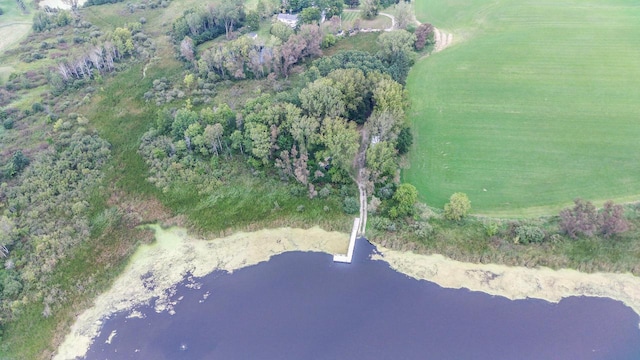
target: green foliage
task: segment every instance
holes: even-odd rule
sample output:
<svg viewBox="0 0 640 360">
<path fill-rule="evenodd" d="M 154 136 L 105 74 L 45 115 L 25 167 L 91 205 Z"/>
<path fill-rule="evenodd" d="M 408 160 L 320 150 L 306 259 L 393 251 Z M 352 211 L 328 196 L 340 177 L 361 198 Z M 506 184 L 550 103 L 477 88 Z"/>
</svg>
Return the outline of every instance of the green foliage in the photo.
<svg viewBox="0 0 640 360">
<path fill-rule="evenodd" d="M 235 0 L 231 0 L 222 2 L 216 6 L 209 9 L 201 8 L 195 8 L 189 9 L 180 17 L 173 22 L 172 29 L 172 37 L 177 43 L 187 36 L 194 40 L 195 46 L 213 39 L 225 33 L 228 38 L 230 34 L 237 27 L 241 26 L 245 19 L 245 14 L 241 1 Z"/>
<path fill-rule="evenodd" d="M 3 127 L 8 130 L 13 128 L 14 124 L 14 120 L 11 118 L 7 118 L 3 120 Z"/>
<path fill-rule="evenodd" d="M 490 237 L 497 235 L 500 228 L 500 226 L 497 222 L 493 221 L 485 221 L 487 222 L 483 222 L 483 224 L 485 231 L 486 235 Z"/>
<path fill-rule="evenodd" d="M 393 232 L 397 230 L 397 227 L 395 222 L 388 218 L 379 216 L 369 218 L 374 229 L 381 231 L 384 231 Z"/>
<path fill-rule="evenodd" d="M 334 16 L 338 16 L 338 17 L 342 15 L 343 9 L 345 4 L 344 0 L 329 0 L 325 1 L 325 9 L 324 7 L 325 15 L 326 19 L 330 19 Z"/>
<path fill-rule="evenodd" d="M 321 76 L 326 76 L 331 72 L 337 69 L 349 69 L 353 68 L 361 70 L 366 75 L 375 71 L 383 73 L 386 72 L 386 68 L 379 58 L 367 52 L 354 50 L 340 51 L 335 55 L 323 57 L 314 61 L 313 64 L 320 72 Z"/>
<path fill-rule="evenodd" d="M 303 9 L 299 16 L 299 21 L 306 24 L 319 23 L 321 19 L 321 14 L 320 9 L 319 9 L 315 7 L 309 7 L 304 9 Z"/>
<path fill-rule="evenodd" d="M 278 21 L 271 25 L 270 32 L 270 33 L 281 41 L 285 43 L 294 32 L 292 28 L 282 22 Z"/>
<path fill-rule="evenodd" d="M 337 37 L 335 35 L 331 34 L 326 34 L 323 39 L 321 45 L 323 49 L 325 49 L 331 47 L 335 45 L 337 41 Z"/>
<path fill-rule="evenodd" d="M 32 109 L 34 113 L 41 112 L 45 110 L 44 106 L 40 103 L 38 102 L 36 102 L 32 104 Z"/>
<path fill-rule="evenodd" d="M 257 31 L 259 28 L 260 20 L 260 16 L 258 12 L 256 11 L 250 11 L 246 13 L 245 25 L 252 31 Z"/>
<path fill-rule="evenodd" d="M 0 299 L 7 302 L 16 299 L 20 293 L 23 287 L 21 282 L 19 273 L 14 270 L 10 269 L 0 269 Z"/>
<path fill-rule="evenodd" d="M 411 215 L 414 213 L 414 206 L 417 200 L 418 194 L 417 189 L 413 185 L 406 183 L 402 183 L 397 189 L 392 198 L 394 204 L 392 208 L 390 209 L 389 214 L 391 218 L 403 217 Z"/>
<path fill-rule="evenodd" d="M 95 135 L 89 135 L 82 132 L 62 133 L 56 144 L 56 151 L 46 153 L 37 159 L 21 173 L 16 184 L 6 190 L 6 207 L 11 210 L 9 218 L 0 218 L 0 230 L 6 231 L 0 245 L 6 246 L 10 261 L 21 266 L 15 267 L 23 284 L 33 294 L 45 289 L 49 276 L 58 262 L 67 256 L 68 252 L 89 236 L 89 224 L 87 216 L 89 204 L 85 201 L 88 192 L 100 181 L 102 176 L 101 169 L 110 154 L 109 145 Z M 22 287 L 14 281 L 10 281 L 5 277 L 2 284 L 5 292 L 9 291 L 12 298 Z M 12 159 L 15 168 L 24 168 L 29 161 L 17 152 Z M 11 310 L 8 303 L 3 302 L 2 311 L 11 317 Z M 19 237 L 19 242 L 13 241 Z"/>
<path fill-rule="evenodd" d="M 380 1 L 378 0 L 362 0 L 362 17 L 365 19 L 372 19 L 376 17 L 378 15 L 380 6 Z"/>
<path fill-rule="evenodd" d="M 171 126 L 171 134 L 173 138 L 177 140 L 183 138 L 185 132 L 190 125 L 198 121 L 199 118 L 197 112 L 184 108 L 177 111 L 174 119 Z"/>
<path fill-rule="evenodd" d="M 413 143 L 413 136 L 410 127 L 406 126 L 400 130 L 396 144 L 396 148 L 399 154 L 407 154 L 410 149 Z"/>
<path fill-rule="evenodd" d="M 64 10 L 61 10 L 53 14 L 49 14 L 42 10 L 35 13 L 33 20 L 32 26 L 33 30 L 37 32 L 41 32 L 53 28 L 57 27 L 61 27 L 71 24 L 72 18 L 69 12 Z"/>
<path fill-rule="evenodd" d="M 394 176 L 398 168 L 398 165 L 396 161 L 397 154 L 391 142 L 383 141 L 370 145 L 366 153 L 366 166 L 371 174 L 371 178 L 374 183 L 384 183 Z"/>
<path fill-rule="evenodd" d="M 360 205 L 358 199 L 354 197 L 345 197 L 343 201 L 343 210 L 346 214 L 350 214 L 350 215 L 359 213 L 360 209 Z"/>
<path fill-rule="evenodd" d="M 536 226 L 528 225 L 521 225 L 515 228 L 515 242 L 523 244 L 540 243 L 544 242 L 545 236 L 545 232 L 540 228 Z"/>
<path fill-rule="evenodd" d="M 332 79 L 324 77 L 317 80 L 310 84 L 301 91 L 299 95 L 302 108 L 312 116 L 317 118 L 332 117 L 342 117 L 346 116 L 346 104 L 343 98 L 342 92 L 335 86 L 335 83 Z"/>
<path fill-rule="evenodd" d="M 322 140 L 326 147 L 325 153 L 327 157 L 332 157 L 331 163 L 339 170 L 348 171 L 352 170 L 352 164 L 359 147 L 359 135 L 353 122 L 348 122 L 340 118 L 328 118 L 323 120 L 322 129 Z"/>
<path fill-rule="evenodd" d="M 405 30 L 395 30 L 397 31 L 386 32 L 379 36 L 377 41 L 380 50 L 377 55 L 383 62 L 389 66 L 389 72 L 395 80 L 404 85 L 404 83 L 409 71 L 415 60 L 414 46 L 416 39 L 415 35 Z"/>
<path fill-rule="evenodd" d="M 466 194 L 458 192 L 451 195 L 449 203 L 445 204 L 444 211 L 444 215 L 446 219 L 454 221 L 459 221 L 466 216 L 471 207 L 471 203 L 468 198 Z"/>
<path fill-rule="evenodd" d="M 112 4 L 124 1 L 125 0 L 87 0 L 84 6 L 91 6 L 107 4 Z"/>
</svg>

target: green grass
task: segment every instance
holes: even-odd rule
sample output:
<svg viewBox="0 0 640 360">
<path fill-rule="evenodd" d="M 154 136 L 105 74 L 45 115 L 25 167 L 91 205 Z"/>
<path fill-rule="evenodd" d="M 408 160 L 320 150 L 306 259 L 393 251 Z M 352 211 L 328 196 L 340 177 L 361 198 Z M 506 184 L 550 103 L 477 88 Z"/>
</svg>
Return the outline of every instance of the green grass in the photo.
<svg viewBox="0 0 640 360">
<path fill-rule="evenodd" d="M 599 202 L 610 198 L 622 201 L 636 200 L 640 192 L 640 168 L 637 161 L 640 150 L 638 119 L 640 115 L 640 76 L 638 39 L 640 35 L 640 8 L 631 1 L 589 1 L 566 0 L 551 2 L 500 0 L 488 5 L 480 1 L 459 2 L 451 1 L 423 1 L 416 4 L 419 20 L 431 22 L 455 34 L 453 46 L 416 64 L 409 75 L 408 84 L 412 105 L 410 116 L 414 128 L 415 144 L 410 156 L 411 168 L 403 173 L 404 180 L 416 184 L 424 201 L 431 205 L 441 207 L 452 193 L 459 191 L 469 194 L 474 213 L 507 216 L 530 216 L 553 213 L 579 196 Z"/>
<path fill-rule="evenodd" d="M 359 21 L 361 29 L 365 29 L 369 28 L 376 29 L 384 29 L 389 28 L 392 24 L 391 19 L 385 16 L 380 15 L 375 18 L 370 20 L 366 20 L 362 18 L 360 11 L 344 11 L 341 17 L 342 21 L 342 29 L 348 29 L 352 28 L 355 22 Z"/>
<path fill-rule="evenodd" d="M 380 34 L 376 32 L 370 33 L 360 33 L 354 36 L 347 36 L 340 38 L 334 46 L 323 51 L 325 56 L 331 56 L 341 51 L 356 50 L 368 52 L 374 54 L 378 51 L 377 42 L 376 44 L 377 39 Z"/>
<path fill-rule="evenodd" d="M 20 40 L 27 35 L 31 28 L 33 11 L 29 5 L 27 5 L 27 9 L 31 12 L 25 13 L 18 7 L 16 0 L 0 0 L 0 7 L 3 11 L 3 15 L 0 15 L 0 53 L 6 49 L 12 47 Z"/>
</svg>

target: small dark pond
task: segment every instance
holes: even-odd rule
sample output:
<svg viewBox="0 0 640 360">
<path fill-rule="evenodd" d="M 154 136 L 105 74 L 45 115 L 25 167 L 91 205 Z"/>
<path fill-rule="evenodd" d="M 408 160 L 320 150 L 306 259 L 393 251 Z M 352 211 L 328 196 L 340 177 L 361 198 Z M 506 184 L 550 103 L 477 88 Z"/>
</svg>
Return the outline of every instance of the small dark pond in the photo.
<svg viewBox="0 0 640 360">
<path fill-rule="evenodd" d="M 611 299 L 573 297 L 554 304 L 539 300 L 514 301 L 467 290 L 444 289 L 433 283 L 415 280 L 393 270 L 384 262 L 368 259 L 375 248 L 361 238 L 357 244 L 353 264 L 337 264 L 328 254 L 293 252 L 275 256 L 269 262 L 238 270 L 231 274 L 216 272 L 198 280 L 203 287 L 195 289 L 182 284 L 173 298 L 184 297 L 175 307 L 176 314 L 155 313 L 151 307 L 138 308 L 147 317 L 126 319 L 126 314 L 116 314 L 106 321 L 101 333 L 87 355 L 88 359 L 411 359 L 461 360 L 540 359 L 582 360 L 597 359 L 640 360 L 640 340 L 639 317 L 629 308 Z M 114 329 L 118 331 L 110 343 L 105 343 Z"/>
</svg>

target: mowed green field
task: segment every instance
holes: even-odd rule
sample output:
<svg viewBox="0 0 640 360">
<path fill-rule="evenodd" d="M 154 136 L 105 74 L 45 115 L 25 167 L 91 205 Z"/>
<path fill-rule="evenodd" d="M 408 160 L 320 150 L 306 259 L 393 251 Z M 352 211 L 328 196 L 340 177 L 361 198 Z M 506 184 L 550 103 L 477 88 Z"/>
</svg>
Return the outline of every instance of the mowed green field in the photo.
<svg viewBox="0 0 640 360">
<path fill-rule="evenodd" d="M 412 104 L 411 115 L 415 138 L 415 144 L 410 156 L 411 167 L 403 173 L 403 179 L 417 186 L 422 200 L 433 206 L 442 206 L 453 192 L 465 192 L 470 196 L 474 213 L 498 216 L 527 216 L 551 214 L 580 197 L 600 203 L 608 199 L 623 201 L 640 200 L 640 5 L 635 1 L 610 1 L 558 0 L 544 2 L 525 0 L 464 1 L 452 0 L 423 0 L 416 3 L 417 18 L 454 34 L 454 45 L 418 62 L 409 74 L 408 85 Z"/>
</svg>

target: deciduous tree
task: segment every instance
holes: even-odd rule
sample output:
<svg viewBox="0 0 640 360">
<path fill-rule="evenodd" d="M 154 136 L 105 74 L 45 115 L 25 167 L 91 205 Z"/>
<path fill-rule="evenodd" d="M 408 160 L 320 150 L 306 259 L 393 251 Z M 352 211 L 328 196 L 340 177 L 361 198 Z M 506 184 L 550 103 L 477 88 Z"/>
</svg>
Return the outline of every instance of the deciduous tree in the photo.
<svg viewBox="0 0 640 360">
<path fill-rule="evenodd" d="M 407 216 L 413 214 L 414 208 L 414 204 L 416 203 L 418 195 L 417 189 L 413 185 L 406 183 L 402 183 L 397 189 L 392 198 L 394 205 L 389 212 L 390 217 L 394 218 Z"/>
<path fill-rule="evenodd" d="M 445 204 L 444 211 L 444 215 L 446 219 L 454 221 L 459 221 L 466 216 L 471 207 L 471 204 L 466 194 L 458 192 L 453 194 L 450 198 L 449 203 Z"/>
<path fill-rule="evenodd" d="M 333 80 L 325 77 L 317 80 L 310 84 L 300 92 L 299 96 L 302 109 L 306 111 L 309 115 L 317 118 L 332 117 L 341 117 L 346 115 L 346 105 L 344 101 L 342 92 L 335 87 Z"/>
<path fill-rule="evenodd" d="M 359 135 L 356 129 L 355 123 L 347 121 L 341 118 L 327 118 L 323 120 L 322 129 L 322 141 L 326 147 L 326 156 L 332 158 L 332 164 L 340 169 L 347 171 L 351 171 L 355 156 L 359 147 Z"/>
<path fill-rule="evenodd" d="M 372 19 L 376 17 L 378 15 L 379 11 L 380 4 L 379 0 L 363 0 L 362 5 L 363 11 L 362 9 L 362 14 L 363 18 L 368 19 Z"/>
<path fill-rule="evenodd" d="M 419 25 L 415 32 L 416 38 L 414 45 L 415 49 L 419 51 L 423 49 L 427 44 L 428 40 L 433 36 L 434 30 L 434 26 L 428 23 L 424 23 Z"/>
<path fill-rule="evenodd" d="M 409 24 L 413 21 L 413 10 L 411 5 L 409 2 L 401 1 L 394 6 L 395 10 L 395 20 L 396 26 L 400 29 L 406 29 Z"/>
</svg>

